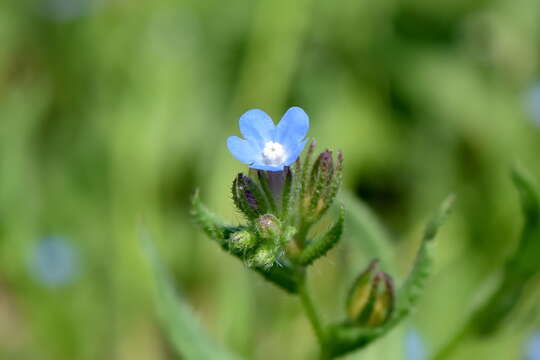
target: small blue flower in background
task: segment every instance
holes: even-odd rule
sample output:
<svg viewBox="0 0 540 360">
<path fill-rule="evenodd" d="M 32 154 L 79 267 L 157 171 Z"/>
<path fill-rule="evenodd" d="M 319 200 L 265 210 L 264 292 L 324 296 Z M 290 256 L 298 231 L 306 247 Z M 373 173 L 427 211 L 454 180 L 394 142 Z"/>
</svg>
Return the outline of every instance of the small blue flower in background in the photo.
<svg viewBox="0 0 540 360">
<path fill-rule="evenodd" d="M 410 360 L 423 360 L 427 359 L 427 353 L 425 344 L 423 339 L 420 333 L 415 330 L 408 330 L 405 335 L 405 359 Z"/>
<path fill-rule="evenodd" d="M 273 171 L 282 171 L 284 167 L 293 164 L 302 151 L 307 141 L 306 136 L 309 126 L 309 119 L 306 113 L 299 107 L 291 107 L 284 115 L 277 126 L 266 113 L 258 109 L 249 110 L 241 116 L 239 122 L 240 130 L 245 140 L 235 136 L 229 137 L 227 141 L 228 148 L 235 158 L 255 169 Z"/>
<path fill-rule="evenodd" d="M 79 269 L 79 258 L 77 250 L 73 246 L 66 238 L 59 236 L 48 236 L 40 240 L 36 245 L 31 255 L 30 268 L 31 274 L 38 282 L 47 287 L 53 288 L 68 284 L 72 281 L 77 274 Z"/>
<path fill-rule="evenodd" d="M 540 127 L 540 83 L 537 83 L 527 91 L 525 98 L 525 104 L 526 110 L 529 114 L 534 124 Z"/>
<path fill-rule="evenodd" d="M 525 360 L 540 360 L 540 330 L 537 330 L 529 339 L 526 344 L 525 349 Z"/>
</svg>

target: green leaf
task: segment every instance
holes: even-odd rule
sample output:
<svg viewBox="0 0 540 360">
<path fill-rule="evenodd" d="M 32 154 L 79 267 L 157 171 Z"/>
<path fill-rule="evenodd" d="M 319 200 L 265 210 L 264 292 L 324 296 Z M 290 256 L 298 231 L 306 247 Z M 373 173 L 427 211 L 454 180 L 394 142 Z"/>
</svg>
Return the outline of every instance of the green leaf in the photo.
<svg viewBox="0 0 540 360">
<path fill-rule="evenodd" d="M 540 270 L 540 263 L 537 256 L 540 252 L 540 202 L 538 193 L 532 181 L 524 172 L 514 169 L 512 173 L 512 178 L 520 196 L 521 205 L 524 218 L 524 225 L 519 244 L 513 256 L 507 264 L 506 271 L 512 274 L 512 277 L 522 277 L 529 278 Z"/>
<path fill-rule="evenodd" d="M 143 233 L 141 236 L 141 245 L 150 265 L 155 284 L 155 299 L 160 322 L 169 340 L 178 354 L 184 359 L 189 360 L 211 359 L 222 360 L 233 360 L 239 358 L 221 349 L 208 337 L 188 303 L 181 297 L 175 289 L 166 270 L 162 265 L 156 250 L 151 240 L 148 235 Z"/>
<path fill-rule="evenodd" d="M 532 180 L 522 171 L 518 169 L 512 169 L 512 180 L 519 194 L 524 220 L 524 224 L 519 243 L 514 253 L 506 263 L 500 284 L 474 311 L 461 329 L 439 350 L 434 359 L 441 360 L 449 358 L 463 338 L 471 336 L 488 336 L 496 333 L 523 296 L 523 292 L 528 281 L 540 271 L 540 264 L 537 257 L 540 252 L 540 199 Z"/>
<path fill-rule="evenodd" d="M 326 234 L 319 238 L 314 240 L 307 245 L 298 258 L 298 263 L 303 266 L 306 266 L 311 264 L 317 259 L 323 256 L 335 246 L 340 239 L 343 231 L 344 216 L 345 212 L 343 207 L 341 207 L 338 220 L 330 229 Z"/>
<path fill-rule="evenodd" d="M 335 356 L 339 356 L 360 348 L 365 346 L 388 332 L 407 316 L 414 307 L 419 297 L 423 290 L 432 265 L 431 249 L 434 238 L 438 230 L 449 215 L 454 200 L 454 196 L 449 196 L 443 203 L 436 214 L 426 227 L 421 245 L 416 257 L 413 267 L 406 280 L 397 293 L 396 306 L 391 318 L 383 326 L 373 329 L 368 329 L 363 327 L 352 325 L 346 321 L 335 325 L 329 328 L 328 333 L 328 341 L 331 354 Z"/>
<path fill-rule="evenodd" d="M 446 220 L 451 211 L 455 197 L 451 194 L 443 203 L 436 214 L 428 224 L 425 230 L 422 242 L 418 251 L 414 265 L 405 282 L 399 290 L 397 298 L 395 314 L 387 326 L 393 326 L 410 313 L 424 289 L 427 278 L 430 273 L 433 260 L 431 255 L 433 244 L 432 240 L 435 238 L 438 230 Z"/>
<path fill-rule="evenodd" d="M 518 191 L 524 218 L 524 224 L 519 243 L 514 253 L 508 260 L 505 267 L 502 281 L 497 289 L 476 312 L 470 321 L 477 334 L 488 335 L 497 331 L 519 301 L 527 282 L 540 271 L 540 264 L 537 257 L 540 252 L 540 202 L 538 193 L 531 179 L 522 171 L 515 169 L 512 172 L 512 179 Z"/>
<path fill-rule="evenodd" d="M 212 239 L 217 241 L 225 250 L 229 250 L 228 240 L 229 240 L 231 234 L 241 229 L 241 227 L 226 226 L 221 219 L 220 219 L 208 210 L 202 203 L 199 196 L 198 191 L 196 191 L 192 199 L 192 206 L 191 213 L 197 223 L 205 233 L 208 236 Z"/>
</svg>

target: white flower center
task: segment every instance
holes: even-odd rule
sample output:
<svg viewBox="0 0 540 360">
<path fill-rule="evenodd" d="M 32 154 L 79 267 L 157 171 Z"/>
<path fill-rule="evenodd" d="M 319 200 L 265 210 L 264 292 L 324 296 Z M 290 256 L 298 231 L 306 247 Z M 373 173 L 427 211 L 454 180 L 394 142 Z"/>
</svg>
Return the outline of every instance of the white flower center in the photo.
<svg viewBox="0 0 540 360">
<path fill-rule="evenodd" d="M 265 144 L 263 151 L 263 161 L 266 165 L 275 166 L 279 165 L 284 161 L 285 153 L 283 146 L 279 143 L 270 141 Z"/>
</svg>

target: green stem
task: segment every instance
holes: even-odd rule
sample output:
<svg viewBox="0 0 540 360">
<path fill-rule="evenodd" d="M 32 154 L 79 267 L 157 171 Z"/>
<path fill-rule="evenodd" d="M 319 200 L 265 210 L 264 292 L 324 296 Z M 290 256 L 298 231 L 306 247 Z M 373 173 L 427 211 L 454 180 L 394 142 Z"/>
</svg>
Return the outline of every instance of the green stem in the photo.
<svg viewBox="0 0 540 360">
<path fill-rule="evenodd" d="M 326 342 L 324 328 L 320 319 L 320 317 L 307 288 L 307 282 L 304 274 L 304 278 L 298 290 L 301 302 L 304 308 L 312 326 L 317 337 L 321 350 L 321 359 L 330 359 L 326 353 Z"/>
</svg>

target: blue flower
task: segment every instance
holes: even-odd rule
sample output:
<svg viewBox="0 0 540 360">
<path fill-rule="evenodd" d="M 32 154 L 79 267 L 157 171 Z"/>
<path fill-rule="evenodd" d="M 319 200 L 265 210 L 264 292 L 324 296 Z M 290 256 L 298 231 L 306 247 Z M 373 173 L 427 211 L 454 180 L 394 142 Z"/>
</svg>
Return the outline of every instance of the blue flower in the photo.
<svg viewBox="0 0 540 360">
<path fill-rule="evenodd" d="M 245 139 L 234 136 L 229 137 L 227 141 L 228 148 L 235 158 L 255 169 L 273 171 L 282 171 L 284 167 L 290 165 L 297 160 L 307 141 L 306 136 L 309 126 L 309 119 L 306 113 L 299 107 L 292 107 L 284 114 L 277 127 L 266 113 L 258 109 L 249 110 L 241 116 L 239 122 L 240 130 Z"/>
<path fill-rule="evenodd" d="M 32 255 L 30 266 L 30 270 L 35 279 L 43 285 L 50 288 L 55 288 L 70 283 L 78 272 L 79 259 L 77 250 L 66 238 L 59 236 L 48 236 L 43 238 L 37 243 Z"/>
<path fill-rule="evenodd" d="M 526 355 L 525 359 L 528 360 L 540 360 L 540 330 L 537 330 L 529 339 L 526 344 L 525 349 Z"/>
<path fill-rule="evenodd" d="M 526 94 L 525 101 L 526 110 L 530 116 L 532 121 L 535 125 L 540 127 L 540 81 L 534 85 L 534 86 L 530 88 Z"/>
<path fill-rule="evenodd" d="M 408 360 L 423 360 L 427 358 L 426 347 L 423 339 L 420 333 L 413 329 L 409 329 L 405 335 L 405 358 Z"/>
</svg>

